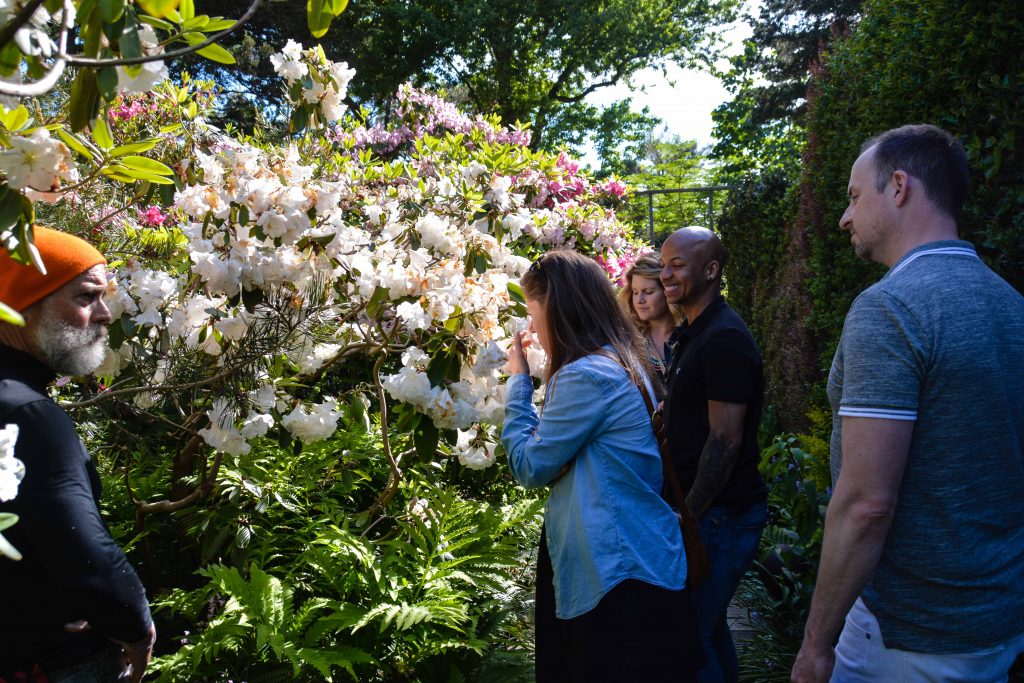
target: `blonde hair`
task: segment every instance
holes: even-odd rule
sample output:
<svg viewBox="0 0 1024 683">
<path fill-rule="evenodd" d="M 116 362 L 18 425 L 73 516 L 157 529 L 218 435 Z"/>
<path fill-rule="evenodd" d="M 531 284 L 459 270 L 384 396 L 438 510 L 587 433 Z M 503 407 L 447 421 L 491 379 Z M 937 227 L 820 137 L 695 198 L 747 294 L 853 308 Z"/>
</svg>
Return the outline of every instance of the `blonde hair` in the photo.
<svg viewBox="0 0 1024 683">
<path fill-rule="evenodd" d="M 625 285 L 619 290 L 618 297 L 619 303 L 636 328 L 646 336 L 650 334 L 650 325 L 648 321 L 640 319 L 635 310 L 632 299 L 632 280 L 634 276 L 644 277 L 654 280 L 663 289 L 660 279 L 662 264 L 660 259 L 655 253 L 640 255 L 627 270 L 624 277 Z M 669 303 L 668 308 L 676 325 L 681 324 L 683 317 L 681 309 L 678 305 Z"/>
</svg>

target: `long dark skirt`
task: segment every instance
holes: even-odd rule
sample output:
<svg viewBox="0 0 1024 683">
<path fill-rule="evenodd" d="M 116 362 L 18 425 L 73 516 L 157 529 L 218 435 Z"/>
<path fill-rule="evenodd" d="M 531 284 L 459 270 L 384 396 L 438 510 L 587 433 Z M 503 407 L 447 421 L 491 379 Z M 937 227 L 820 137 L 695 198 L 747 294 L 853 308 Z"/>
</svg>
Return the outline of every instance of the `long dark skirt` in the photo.
<svg viewBox="0 0 1024 683">
<path fill-rule="evenodd" d="M 546 533 L 542 530 L 537 573 L 535 635 L 536 681 L 540 683 L 606 682 L 610 683 L 695 682 L 703 659 L 689 590 L 671 591 L 635 580 L 625 580 L 608 592 L 594 609 L 576 618 L 564 620 L 556 618 L 552 567 L 546 544 Z"/>
</svg>

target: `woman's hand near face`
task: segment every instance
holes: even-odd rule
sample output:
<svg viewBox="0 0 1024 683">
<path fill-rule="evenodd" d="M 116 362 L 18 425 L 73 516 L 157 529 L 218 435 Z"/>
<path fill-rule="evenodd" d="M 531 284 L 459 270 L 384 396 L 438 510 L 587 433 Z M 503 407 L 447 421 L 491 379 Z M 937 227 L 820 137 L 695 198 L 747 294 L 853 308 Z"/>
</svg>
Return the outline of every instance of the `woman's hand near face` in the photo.
<svg viewBox="0 0 1024 683">
<path fill-rule="evenodd" d="M 519 374 L 529 374 L 530 370 L 525 353 L 525 349 L 530 347 L 531 339 L 522 332 L 518 332 L 514 335 L 512 347 L 509 349 L 508 372 L 510 375 Z"/>
</svg>

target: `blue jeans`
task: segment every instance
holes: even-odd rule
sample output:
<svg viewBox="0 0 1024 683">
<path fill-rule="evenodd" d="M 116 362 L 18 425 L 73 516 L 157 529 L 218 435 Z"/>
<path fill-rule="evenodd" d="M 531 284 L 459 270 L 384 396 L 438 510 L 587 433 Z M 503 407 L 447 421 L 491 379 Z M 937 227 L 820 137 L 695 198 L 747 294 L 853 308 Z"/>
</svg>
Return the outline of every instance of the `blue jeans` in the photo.
<svg viewBox="0 0 1024 683">
<path fill-rule="evenodd" d="M 699 526 L 710 564 L 710 573 L 707 579 L 692 591 L 700 638 L 707 662 L 699 675 L 699 683 L 735 683 L 739 680 L 737 655 L 727 621 L 728 607 L 743 575 L 751 565 L 757 552 L 762 531 L 767 521 L 767 503 L 760 502 L 739 513 L 732 513 L 724 506 L 712 506 L 701 520 Z"/>
</svg>

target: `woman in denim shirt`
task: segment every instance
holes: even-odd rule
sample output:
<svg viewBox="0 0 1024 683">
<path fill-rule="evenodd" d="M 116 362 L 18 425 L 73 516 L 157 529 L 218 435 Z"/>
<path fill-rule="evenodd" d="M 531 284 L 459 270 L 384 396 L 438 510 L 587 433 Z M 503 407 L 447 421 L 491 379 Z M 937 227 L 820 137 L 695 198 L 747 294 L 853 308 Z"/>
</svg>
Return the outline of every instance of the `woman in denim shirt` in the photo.
<svg viewBox="0 0 1024 683">
<path fill-rule="evenodd" d="M 523 349 L 530 342 L 517 333 L 510 355 L 506 413 L 502 439 L 513 475 L 526 488 L 550 486 L 538 573 L 537 634 L 537 681 L 694 681 L 701 656 L 686 578 L 686 565 L 678 520 L 661 496 L 662 476 L 660 456 L 637 380 L 653 395 L 648 366 L 643 361 L 641 341 L 617 303 L 610 283 L 595 261 L 570 251 L 553 251 L 540 258 L 522 280 L 533 327 L 549 358 L 545 407 L 539 417 L 532 403 L 533 387 Z M 547 557 L 553 570 L 553 594 L 557 619 L 551 619 L 544 602 Z"/>
</svg>

